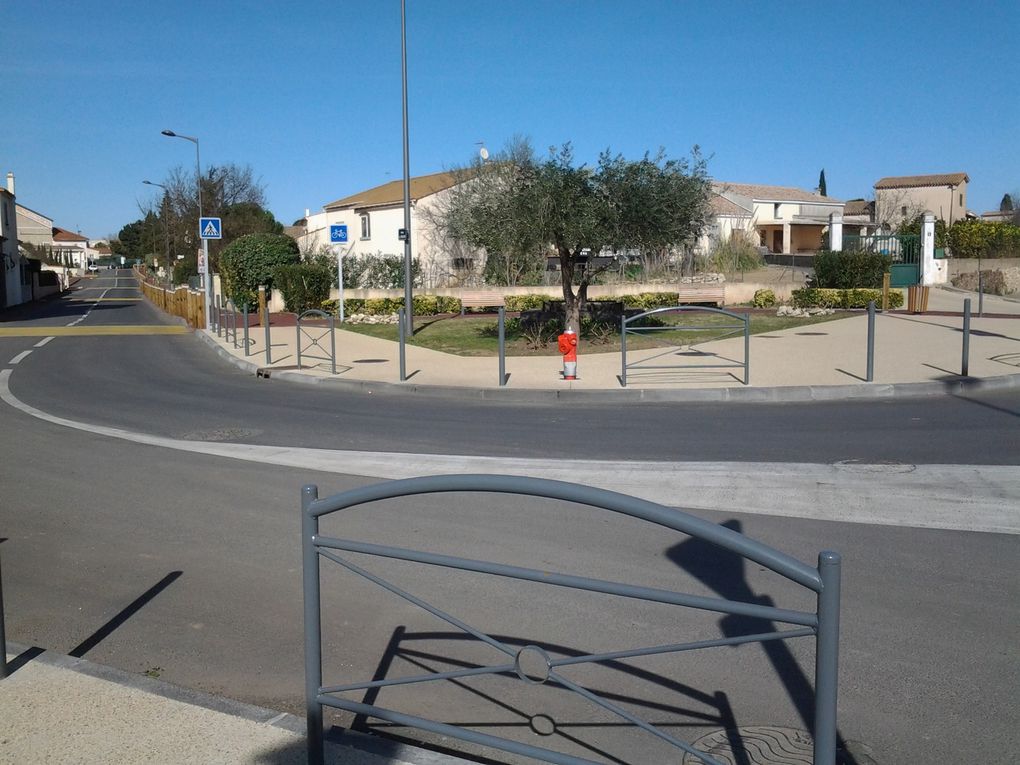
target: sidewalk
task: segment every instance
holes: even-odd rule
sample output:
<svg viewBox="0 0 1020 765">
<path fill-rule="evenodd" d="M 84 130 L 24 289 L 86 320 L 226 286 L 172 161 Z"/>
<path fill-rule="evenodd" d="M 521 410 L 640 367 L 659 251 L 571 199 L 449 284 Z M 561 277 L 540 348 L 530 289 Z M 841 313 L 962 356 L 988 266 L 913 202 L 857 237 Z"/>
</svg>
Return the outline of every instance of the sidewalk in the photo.
<svg viewBox="0 0 1020 765">
<path fill-rule="evenodd" d="M 934 393 L 953 387 L 1020 385 L 1020 301 L 985 295 L 984 318 L 977 318 L 977 294 L 933 287 L 926 314 L 887 313 L 876 316 L 874 382 L 867 385 L 867 316 L 863 312 L 840 320 L 750 336 L 750 386 L 743 385 L 743 337 L 701 344 L 696 349 L 629 351 L 626 389 L 621 383 L 621 353 L 593 353 L 583 343 L 578 358 L 578 380 L 562 381 L 559 356 L 506 357 L 507 386 L 499 387 L 497 357 L 464 357 L 406 345 L 406 382 L 399 382 L 399 344 L 340 329 L 336 330 L 336 375 L 330 370 L 328 330 L 322 329 L 322 348 L 315 348 L 305 336 L 302 369 L 297 369 L 297 331 L 294 326 L 271 328 L 271 365 L 265 363 L 264 328 L 251 329 L 247 357 L 240 336 L 237 347 L 207 330 L 201 335 L 243 369 L 266 377 L 313 382 L 329 380 L 362 386 L 372 383 L 424 392 L 445 391 L 451 395 L 466 394 L 469 389 L 517 399 L 536 398 L 525 393 L 615 392 L 619 398 L 673 399 L 696 398 L 787 400 Z M 969 378 L 961 378 L 963 299 L 972 297 Z M 671 368 L 642 369 L 642 364 Z M 695 364 L 720 366 L 691 368 Z"/>
<path fill-rule="evenodd" d="M 108 764 L 159 763 L 168 765 L 234 763 L 257 765 L 301 765 L 306 762 L 305 719 L 173 686 L 154 679 L 94 664 L 85 660 L 8 644 L 8 661 L 16 661 L 8 678 L 0 681 L 0 764 L 23 765 L 58 763 Z M 468 765 L 462 760 L 362 734 L 344 733 L 341 742 L 327 742 L 325 765 Z"/>
</svg>

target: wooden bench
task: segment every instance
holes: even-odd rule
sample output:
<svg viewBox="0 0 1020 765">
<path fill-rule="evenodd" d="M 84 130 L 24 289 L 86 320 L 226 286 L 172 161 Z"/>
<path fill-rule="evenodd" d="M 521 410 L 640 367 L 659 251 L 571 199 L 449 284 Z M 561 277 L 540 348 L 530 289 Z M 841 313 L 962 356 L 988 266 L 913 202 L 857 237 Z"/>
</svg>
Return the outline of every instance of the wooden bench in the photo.
<svg viewBox="0 0 1020 765">
<path fill-rule="evenodd" d="M 477 290 L 475 291 L 466 291 L 462 292 L 460 297 L 461 305 L 461 315 L 463 316 L 466 308 L 501 307 L 505 305 L 504 295 L 501 292 L 493 290 Z"/>
<path fill-rule="evenodd" d="M 725 294 L 725 286 L 721 284 L 708 284 L 682 285 L 678 287 L 678 304 L 714 303 L 720 307 L 724 304 Z"/>
</svg>

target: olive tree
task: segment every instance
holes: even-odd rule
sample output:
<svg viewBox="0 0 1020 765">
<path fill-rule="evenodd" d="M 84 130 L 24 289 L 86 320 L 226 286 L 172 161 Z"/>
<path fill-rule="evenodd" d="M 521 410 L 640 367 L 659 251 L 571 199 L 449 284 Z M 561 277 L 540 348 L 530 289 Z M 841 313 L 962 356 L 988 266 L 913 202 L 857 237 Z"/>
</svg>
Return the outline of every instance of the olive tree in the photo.
<svg viewBox="0 0 1020 765">
<path fill-rule="evenodd" d="M 470 167 L 459 170 L 460 182 L 449 191 L 434 220 L 453 237 L 499 257 L 525 259 L 537 254 L 555 256 L 559 261 L 566 326 L 577 332 L 590 283 L 615 263 L 615 256 L 625 253 L 676 250 L 698 238 L 706 221 L 710 188 L 705 162 L 696 146 L 689 160 L 667 159 L 663 150 L 633 162 L 605 150 L 594 167 L 575 164 L 571 145 L 550 149 L 544 160 L 537 157 L 527 140 L 515 139 L 497 156 L 488 161 L 476 160 Z"/>
</svg>

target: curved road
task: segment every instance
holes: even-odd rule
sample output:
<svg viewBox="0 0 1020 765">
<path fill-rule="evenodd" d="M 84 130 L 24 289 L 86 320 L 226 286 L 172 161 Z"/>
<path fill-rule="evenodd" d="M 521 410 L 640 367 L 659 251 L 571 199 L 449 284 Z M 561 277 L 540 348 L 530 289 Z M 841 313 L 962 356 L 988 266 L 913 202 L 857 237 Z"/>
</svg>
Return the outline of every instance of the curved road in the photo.
<svg viewBox="0 0 1020 765">
<path fill-rule="evenodd" d="M 993 760 L 1019 748 L 1012 691 L 1020 682 L 1017 653 L 1019 536 L 961 529 L 1015 527 L 1020 484 L 1016 393 L 847 403 L 554 405 L 500 404 L 358 394 L 251 378 L 226 364 L 204 345 L 143 302 L 128 272 L 101 275 L 58 301 L 0 314 L 0 375 L 3 382 L 0 529 L 9 638 L 269 706 L 299 712 L 302 692 L 298 486 L 316 481 L 323 495 L 369 483 L 377 476 L 486 464 L 538 471 L 544 466 L 609 486 L 661 493 L 668 504 L 705 507 L 698 514 L 730 525 L 807 562 L 827 546 L 845 554 L 840 732 L 879 762 Z M 718 596 L 773 600 L 804 608 L 803 596 L 753 567 L 713 559 L 681 540 L 576 507 L 468 496 L 401 502 L 339 518 L 343 535 L 490 559 Z M 716 617 L 498 584 L 391 564 L 385 575 L 486 629 L 564 650 L 615 649 L 715 634 L 733 627 Z M 638 669 L 585 678 L 688 738 L 732 723 L 805 726 L 811 645 L 793 642 L 788 650 L 720 649 L 679 664 L 646 663 L 669 678 L 647 706 Z M 410 674 L 492 657 L 465 647 L 433 619 L 391 601 L 363 582 L 329 573 L 324 580 L 328 677 Z M 668 755 L 612 724 L 585 725 L 591 712 L 561 697 L 537 697 L 495 683 L 454 687 L 422 696 L 382 693 L 381 701 L 515 735 L 534 713 L 554 717 L 561 732 L 538 743 L 609 761 L 660 762 Z M 810 514 L 814 504 L 834 504 L 844 515 Z"/>
</svg>

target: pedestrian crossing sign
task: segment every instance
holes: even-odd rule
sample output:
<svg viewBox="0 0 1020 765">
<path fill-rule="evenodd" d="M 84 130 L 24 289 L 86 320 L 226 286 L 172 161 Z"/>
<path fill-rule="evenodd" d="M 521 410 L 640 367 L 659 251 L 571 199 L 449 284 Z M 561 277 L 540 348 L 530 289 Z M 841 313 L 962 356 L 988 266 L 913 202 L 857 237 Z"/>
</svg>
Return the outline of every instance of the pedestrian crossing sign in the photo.
<svg viewBox="0 0 1020 765">
<path fill-rule="evenodd" d="M 209 217 L 205 218 L 200 218 L 200 239 L 222 239 L 222 234 L 221 219 L 218 217 Z"/>
</svg>

